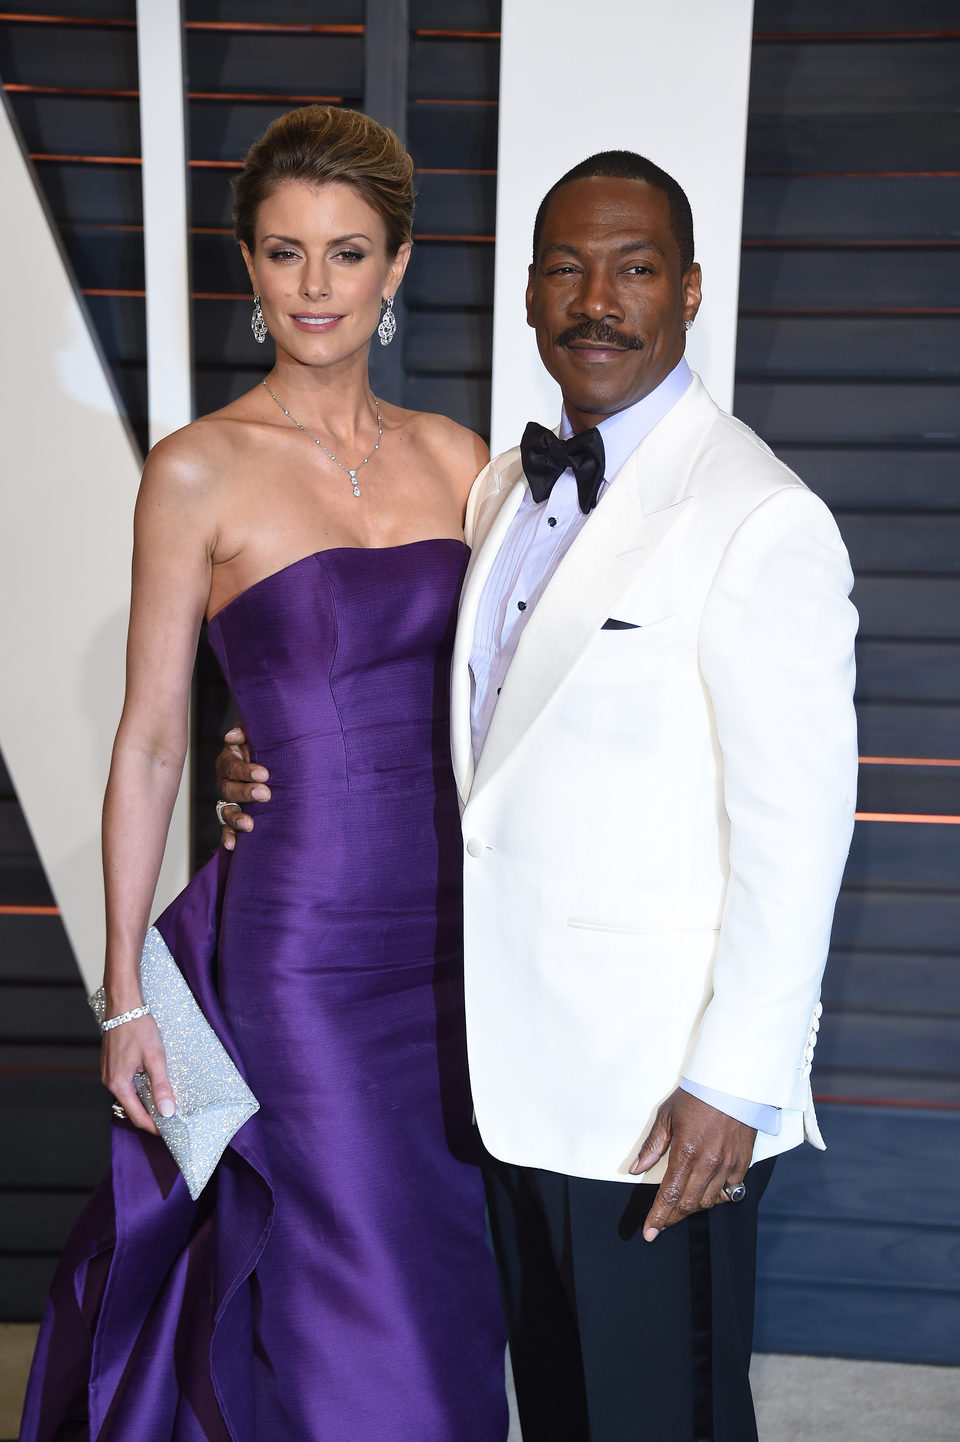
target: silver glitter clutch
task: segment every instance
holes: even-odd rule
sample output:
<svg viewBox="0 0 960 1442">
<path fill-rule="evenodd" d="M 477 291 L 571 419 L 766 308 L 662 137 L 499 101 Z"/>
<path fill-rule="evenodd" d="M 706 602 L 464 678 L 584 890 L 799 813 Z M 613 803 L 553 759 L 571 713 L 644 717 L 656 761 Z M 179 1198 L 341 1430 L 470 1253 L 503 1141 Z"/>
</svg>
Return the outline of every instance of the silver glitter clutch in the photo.
<svg viewBox="0 0 960 1442">
<path fill-rule="evenodd" d="M 157 1024 L 165 1048 L 168 1074 L 178 1109 L 172 1117 L 162 1117 L 155 1105 L 148 1076 L 143 1072 L 135 1078 L 138 1093 L 184 1177 L 192 1199 L 196 1200 L 209 1180 L 226 1146 L 240 1127 L 260 1106 L 201 1010 L 158 930 L 152 926 L 146 934 L 141 961 L 141 991 Z M 105 995 L 102 986 L 89 1000 L 98 1022 L 105 1020 Z"/>
</svg>

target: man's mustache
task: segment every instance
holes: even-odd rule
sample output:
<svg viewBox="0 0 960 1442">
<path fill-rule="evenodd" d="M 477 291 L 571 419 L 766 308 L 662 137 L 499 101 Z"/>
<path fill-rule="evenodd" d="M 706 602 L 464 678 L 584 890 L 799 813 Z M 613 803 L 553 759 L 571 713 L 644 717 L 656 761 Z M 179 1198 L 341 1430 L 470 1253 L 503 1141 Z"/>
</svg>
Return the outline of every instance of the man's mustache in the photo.
<svg viewBox="0 0 960 1442">
<path fill-rule="evenodd" d="M 584 321 L 557 334 L 554 340 L 556 346 L 565 347 L 579 341 L 584 341 L 610 348 L 629 350 L 641 350 L 645 345 L 641 337 L 625 335 L 602 321 Z"/>
</svg>

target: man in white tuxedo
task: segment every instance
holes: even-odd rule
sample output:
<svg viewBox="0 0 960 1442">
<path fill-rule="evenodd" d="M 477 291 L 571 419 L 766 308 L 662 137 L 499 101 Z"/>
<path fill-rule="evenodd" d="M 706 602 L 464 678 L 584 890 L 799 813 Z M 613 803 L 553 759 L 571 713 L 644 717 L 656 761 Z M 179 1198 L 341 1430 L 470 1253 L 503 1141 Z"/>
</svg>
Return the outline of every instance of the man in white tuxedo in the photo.
<svg viewBox="0 0 960 1442">
<path fill-rule="evenodd" d="M 467 1034 L 477 1122 L 487 1152 L 491 1224 L 502 1277 L 524 1442 L 750 1442 L 757 1437 L 748 1379 L 753 1317 L 756 1208 L 777 1153 L 807 1140 L 822 1148 L 809 1088 L 823 963 L 853 820 L 857 759 L 852 699 L 855 616 L 847 555 L 829 512 L 749 429 L 719 410 L 684 362 L 684 338 L 701 302 L 689 204 L 675 180 L 631 152 L 606 152 L 573 169 L 546 196 L 537 218 L 526 306 L 544 364 L 564 393 L 559 434 L 530 425 L 521 446 L 494 459 L 473 488 L 465 527 L 473 552 L 463 591 L 452 678 L 452 755 L 463 807 Z M 250 786 L 231 786 L 230 800 L 249 798 Z"/>
</svg>

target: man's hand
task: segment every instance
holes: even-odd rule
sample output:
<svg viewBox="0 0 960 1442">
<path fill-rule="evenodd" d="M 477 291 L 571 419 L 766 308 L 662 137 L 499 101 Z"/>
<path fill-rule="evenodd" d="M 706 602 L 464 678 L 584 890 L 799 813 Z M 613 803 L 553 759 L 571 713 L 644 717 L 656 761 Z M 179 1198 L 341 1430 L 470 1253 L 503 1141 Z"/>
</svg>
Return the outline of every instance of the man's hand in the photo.
<svg viewBox="0 0 960 1442">
<path fill-rule="evenodd" d="M 269 787 L 263 784 L 269 779 L 269 772 L 262 766 L 251 763 L 245 734 L 240 726 L 231 729 L 224 738 L 224 747 L 216 761 L 216 769 L 221 795 L 225 803 L 238 807 L 224 818 L 221 840 L 226 850 L 235 849 L 237 831 L 253 831 L 254 819 L 239 808 L 246 803 L 270 801 L 271 795 Z"/>
<path fill-rule="evenodd" d="M 756 1131 L 679 1088 L 660 1105 L 653 1127 L 629 1170 L 635 1176 L 647 1170 L 670 1148 L 667 1170 L 644 1224 L 643 1237 L 650 1242 L 666 1227 L 673 1225 L 694 1212 L 728 1200 L 721 1190 L 726 1183 L 732 1187 L 742 1182 L 751 1161 Z"/>
</svg>

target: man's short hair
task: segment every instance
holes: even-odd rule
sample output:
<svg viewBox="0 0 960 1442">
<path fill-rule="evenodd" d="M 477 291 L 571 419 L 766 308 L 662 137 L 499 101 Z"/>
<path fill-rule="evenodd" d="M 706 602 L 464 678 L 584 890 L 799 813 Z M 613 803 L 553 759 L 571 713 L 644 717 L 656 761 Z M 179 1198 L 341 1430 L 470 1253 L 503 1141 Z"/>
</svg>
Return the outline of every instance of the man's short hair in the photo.
<svg viewBox="0 0 960 1442">
<path fill-rule="evenodd" d="M 546 194 L 537 212 L 533 235 L 533 261 L 536 265 L 544 220 L 549 202 L 560 188 L 575 180 L 598 177 L 643 181 L 663 191 L 668 198 L 671 230 L 679 248 L 682 273 L 687 271 L 694 259 L 693 217 L 686 194 L 676 180 L 652 161 L 634 152 L 622 150 L 600 152 L 585 159 L 562 176 Z"/>
</svg>

